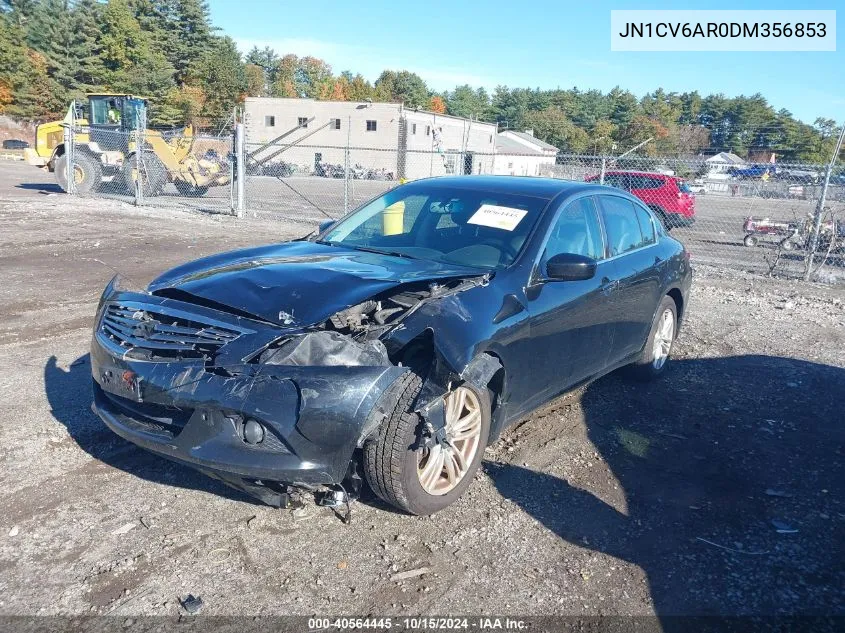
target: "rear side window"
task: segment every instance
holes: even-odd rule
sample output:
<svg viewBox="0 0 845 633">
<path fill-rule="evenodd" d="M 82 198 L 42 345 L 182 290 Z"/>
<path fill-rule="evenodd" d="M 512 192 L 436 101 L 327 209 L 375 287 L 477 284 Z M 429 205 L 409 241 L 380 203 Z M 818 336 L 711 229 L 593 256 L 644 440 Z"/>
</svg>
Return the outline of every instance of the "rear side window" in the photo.
<svg viewBox="0 0 845 633">
<path fill-rule="evenodd" d="M 685 181 L 679 181 L 676 181 L 676 183 L 680 192 L 687 193 L 692 193 L 692 192 L 689 186 Z"/>
<path fill-rule="evenodd" d="M 650 213 L 644 208 L 636 204 L 634 205 L 638 222 L 643 238 L 642 245 L 646 245 L 653 244 L 656 240 L 655 230 Z"/>
<path fill-rule="evenodd" d="M 605 226 L 608 244 L 611 256 L 620 255 L 643 245 L 643 238 L 634 203 L 621 197 L 603 195 L 598 197 Z"/>
</svg>

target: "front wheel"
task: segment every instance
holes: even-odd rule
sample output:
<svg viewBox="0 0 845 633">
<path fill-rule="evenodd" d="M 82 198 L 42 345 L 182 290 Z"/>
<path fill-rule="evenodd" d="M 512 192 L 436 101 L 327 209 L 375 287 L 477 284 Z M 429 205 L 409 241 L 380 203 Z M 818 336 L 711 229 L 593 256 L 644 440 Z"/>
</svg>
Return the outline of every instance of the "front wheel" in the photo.
<svg viewBox="0 0 845 633">
<path fill-rule="evenodd" d="M 758 243 L 758 238 L 752 234 L 747 234 L 743 240 L 743 244 L 747 247 L 755 247 Z"/>
<path fill-rule="evenodd" d="M 136 180 L 139 180 L 143 196 L 148 197 L 159 195 L 167 182 L 167 170 L 159 158 L 150 152 L 143 152 L 141 161 L 137 160 L 136 154 L 131 154 L 124 160 L 123 169 L 123 180 L 131 196 L 135 193 Z"/>
<path fill-rule="evenodd" d="M 201 186 L 195 185 L 183 180 L 175 180 L 174 184 L 180 195 L 188 197 L 202 197 L 208 192 L 208 186 Z"/>
<path fill-rule="evenodd" d="M 388 412 L 376 439 L 366 444 L 364 450 L 364 468 L 366 477 L 375 494 L 391 504 L 414 515 L 431 515 L 457 500 L 471 483 L 479 466 L 489 437 L 491 412 L 489 393 L 468 384 L 457 386 L 445 396 L 445 431 L 439 439 L 421 447 L 419 439 L 422 423 L 420 416 L 413 412 L 414 402 L 421 386 L 421 379 L 412 373 L 398 380 L 385 397 L 383 409 Z"/>
<path fill-rule="evenodd" d="M 664 296 L 655 314 L 649 335 L 639 359 L 630 366 L 630 371 L 635 378 L 644 381 L 653 380 L 663 373 L 670 355 L 677 332 L 677 310 L 674 300 L 668 296 Z"/>
</svg>

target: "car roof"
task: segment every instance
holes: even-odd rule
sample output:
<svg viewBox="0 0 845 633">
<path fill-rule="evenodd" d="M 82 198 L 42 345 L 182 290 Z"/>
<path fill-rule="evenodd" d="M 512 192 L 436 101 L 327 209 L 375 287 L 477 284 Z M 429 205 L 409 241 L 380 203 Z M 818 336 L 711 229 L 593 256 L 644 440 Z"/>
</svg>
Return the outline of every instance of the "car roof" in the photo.
<svg viewBox="0 0 845 633">
<path fill-rule="evenodd" d="M 594 190 L 598 187 L 593 183 L 563 180 L 551 178 L 524 176 L 474 175 L 463 175 L 459 176 L 444 176 L 424 179 L 413 181 L 407 184 L 424 184 L 431 188 L 447 190 L 452 189 L 486 190 L 491 192 L 519 194 L 546 199 L 551 199 L 561 194 L 572 194 L 584 190 Z"/>
</svg>

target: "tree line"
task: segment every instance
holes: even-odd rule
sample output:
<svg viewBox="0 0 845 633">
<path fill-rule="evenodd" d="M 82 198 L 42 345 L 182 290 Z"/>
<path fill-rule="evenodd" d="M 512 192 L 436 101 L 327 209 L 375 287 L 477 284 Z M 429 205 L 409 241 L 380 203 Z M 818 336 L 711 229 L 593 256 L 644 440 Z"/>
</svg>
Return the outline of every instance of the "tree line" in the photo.
<svg viewBox="0 0 845 633">
<path fill-rule="evenodd" d="M 775 110 L 760 93 L 749 96 L 702 95 L 697 92 L 666 92 L 660 88 L 640 98 L 618 86 L 608 92 L 596 90 L 497 87 L 492 92 L 465 84 L 441 93 L 430 89 L 419 75 L 405 70 L 386 70 L 373 82 L 348 70 L 337 74 L 324 60 L 256 48 L 242 55 L 233 40 L 213 26 L 205 0 L 0 0 L 0 113 L 33 120 L 44 120 L 63 115 L 70 101 L 96 91 L 124 92 L 152 98 L 151 116 L 153 125 L 173 126 L 191 122 L 208 124 L 223 121 L 246 96 L 303 97 L 325 100 L 402 102 L 408 107 L 498 123 L 501 129 L 532 130 L 536 136 L 570 153 L 606 153 L 625 150 L 649 140 L 637 153 L 648 155 L 693 155 L 724 150 L 762 161 L 774 152 L 780 161 L 826 162 L 834 149 L 837 123 L 821 116 L 811 124 L 799 121 L 786 109 Z"/>
</svg>

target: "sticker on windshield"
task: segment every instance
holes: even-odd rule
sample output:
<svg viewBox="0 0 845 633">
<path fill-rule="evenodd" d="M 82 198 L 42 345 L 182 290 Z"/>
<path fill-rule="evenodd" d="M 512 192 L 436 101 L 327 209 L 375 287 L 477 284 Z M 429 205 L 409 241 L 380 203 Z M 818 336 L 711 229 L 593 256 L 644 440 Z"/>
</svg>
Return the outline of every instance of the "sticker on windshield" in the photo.
<svg viewBox="0 0 845 633">
<path fill-rule="evenodd" d="M 528 212 L 526 210 L 490 204 L 482 204 L 467 222 L 469 224 L 473 224 L 506 230 L 513 231 Z"/>
</svg>

